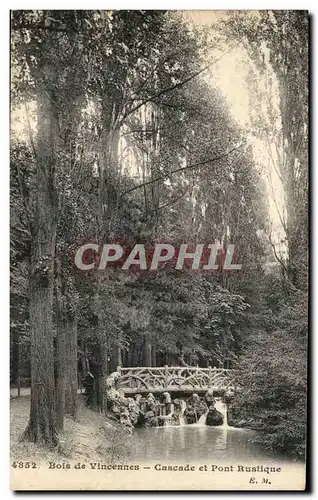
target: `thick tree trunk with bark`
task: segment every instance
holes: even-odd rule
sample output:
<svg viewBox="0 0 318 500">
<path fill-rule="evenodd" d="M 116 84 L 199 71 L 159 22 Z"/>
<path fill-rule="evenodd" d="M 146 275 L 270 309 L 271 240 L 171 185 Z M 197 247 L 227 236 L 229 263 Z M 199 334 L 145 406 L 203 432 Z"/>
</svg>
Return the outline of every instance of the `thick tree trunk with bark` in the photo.
<svg viewBox="0 0 318 500">
<path fill-rule="evenodd" d="M 36 169 L 37 178 L 36 187 L 35 215 L 32 227 L 31 267 L 30 278 L 30 332 L 31 354 L 31 398 L 30 419 L 24 436 L 31 441 L 42 442 L 50 446 L 57 444 L 55 413 L 54 365 L 53 350 L 53 276 L 56 232 L 56 202 L 54 188 L 55 159 L 54 152 L 54 143 L 56 136 L 54 124 L 53 101 L 40 81 L 37 90 L 38 127 Z M 47 75 L 44 69 L 43 74 Z"/>
<path fill-rule="evenodd" d="M 66 356 L 66 373 L 65 396 L 65 413 L 70 415 L 75 419 L 77 412 L 77 390 L 78 386 L 77 371 L 77 320 L 73 317 L 69 317 L 67 323 L 66 334 L 65 338 Z"/>
<path fill-rule="evenodd" d="M 65 389 L 66 367 L 65 336 L 66 332 L 65 309 L 65 304 L 63 297 L 65 290 L 65 282 L 63 276 L 62 260 L 60 254 L 56 258 L 56 294 L 57 320 L 56 356 L 56 421 L 58 430 L 62 430 L 64 426 L 65 402 Z"/>
<path fill-rule="evenodd" d="M 58 326 L 57 339 L 56 352 L 57 364 L 56 366 L 57 370 L 56 387 L 56 421 L 58 430 L 62 430 L 64 426 L 65 402 L 65 395 L 66 373 L 66 362 L 65 339 L 65 322 L 61 321 Z"/>
<path fill-rule="evenodd" d="M 55 423 L 55 395 L 54 378 L 52 320 L 52 309 L 53 287 L 48 285 L 52 279 L 49 275 L 46 280 L 42 277 L 42 286 L 34 277 L 31 283 L 30 300 L 30 319 L 31 341 L 31 399 L 30 418 L 28 426 L 25 433 L 25 437 L 30 440 L 36 442 L 43 442 L 48 445 L 53 445 L 57 444 L 56 428 Z"/>
</svg>

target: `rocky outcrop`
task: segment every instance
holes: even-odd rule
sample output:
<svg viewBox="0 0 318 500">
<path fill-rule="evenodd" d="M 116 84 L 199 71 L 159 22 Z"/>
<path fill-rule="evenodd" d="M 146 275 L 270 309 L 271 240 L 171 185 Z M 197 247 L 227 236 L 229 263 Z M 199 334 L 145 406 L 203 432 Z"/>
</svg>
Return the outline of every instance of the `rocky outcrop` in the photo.
<svg viewBox="0 0 318 500">
<path fill-rule="evenodd" d="M 171 397 L 170 393 L 166 392 L 165 391 L 162 395 L 164 403 L 168 404 L 171 403 Z"/>
<path fill-rule="evenodd" d="M 134 427 L 155 427 L 167 425 L 180 425 L 181 420 L 186 424 L 193 424 L 197 423 L 202 415 L 206 415 L 206 425 L 211 426 L 221 426 L 223 423 L 223 414 L 215 406 L 218 399 L 214 398 L 212 390 L 208 390 L 203 398 L 197 394 L 193 394 L 185 401 L 182 399 L 172 399 L 170 394 L 166 392 L 156 397 L 150 392 L 146 397 L 138 394 L 134 397 L 125 397 L 124 393 L 117 387 L 120 374 L 116 372 L 111 374 L 106 380 L 108 408 L 121 425 L 131 432 Z M 228 421 L 229 425 L 233 425 L 232 421 L 238 426 L 237 421 L 240 416 L 241 426 L 245 426 L 241 415 L 237 416 L 229 404 Z M 232 402 L 234 394 L 230 390 L 224 394 L 223 400 L 226 404 Z"/>
<path fill-rule="evenodd" d="M 147 411 L 144 417 L 144 423 L 145 427 L 154 427 L 158 426 L 159 420 L 158 416 L 155 415 L 154 411 L 150 410 L 151 411 Z"/>
<path fill-rule="evenodd" d="M 122 425 L 131 432 L 134 427 L 154 427 L 159 425 L 160 402 L 150 392 L 146 398 L 138 394 L 134 398 L 125 396 L 121 390 L 117 388 L 117 381 L 120 375 L 115 372 L 108 377 L 106 381 L 107 393 L 108 408 L 113 414 L 119 422 Z M 165 400 L 171 400 L 170 396 L 167 392 L 165 395 Z"/>
<path fill-rule="evenodd" d="M 193 407 L 189 407 L 185 410 L 184 415 L 185 423 L 188 424 L 193 424 L 197 422 L 198 420 L 197 415 Z"/>
<path fill-rule="evenodd" d="M 120 389 L 117 388 L 117 382 L 121 374 L 114 372 L 106 379 L 107 397 L 108 409 L 111 410 L 114 415 L 117 419 L 121 425 L 131 432 L 134 426 L 138 423 L 140 410 L 138 402 L 132 398 L 126 398 Z"/>
<path fill-rule="evenodd" d="M 171 417 L 169 420 L 169 425 L 176 426 L 180 425 L 180 418 L 182 410 L 182 407 L 183 401 L 180 399 L 177 398 L 173 400 L 173 412 Z"/>
<path fill-rule="evenodd" d="M 194 394 L 188 398 L 186 402 L 186 408 L 184 412 L 185 423 L 190 424 L 197 423 L 201 416 L 207 413 L 208 407 L 205 401 L 196 394 Z"/>
<path fill-rule="evenodd" d="M 212 406 L 211 405 L 207 414 L 206 421 L 206 425 L 211 426 L 219 426 L 223 424 L 223 416 L 217 409 Z"/>
<path fill-rule="evenodd" d="M 227 404 L 229 404 L 233 401 L 234 397 L 234 391 L 230 389 L 226 391 L 223 396 L 223 401 Z"/>
<path fill-rule="evenodd" d="M 208 406 L 213 405 L 215 404 L 215 400 L 213 396 L 213 389 L 208 389 L 204 397 L 204 400 Z"/>
<path fill-rule="evenodd" d="M 120 373 L 118 372 L 114 372 L 108 376 L 106 380 L 106 388 L 107 390 L 115 388 L 117 388 L 118 381 L 120 377 Z"/>
</svg>

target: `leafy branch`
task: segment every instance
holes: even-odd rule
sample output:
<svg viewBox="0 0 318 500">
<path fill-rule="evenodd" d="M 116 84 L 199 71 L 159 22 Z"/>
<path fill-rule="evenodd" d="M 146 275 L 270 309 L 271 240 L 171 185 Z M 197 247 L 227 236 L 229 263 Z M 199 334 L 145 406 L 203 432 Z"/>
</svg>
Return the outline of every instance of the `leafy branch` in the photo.
<svg viewBox="0 0 318 500">
<path fill-rule="evenodd" d="M 242 144 L 235 147 L 229 151 L 218 156 L 202 161 L 194 163 L 184 167 L 181 167 L 171 171 L 169 174 L 169 176 L 178 173 L 188 170 L 192 170 L 208 164 L 214 162 L 219 161 L 229 156 L 233 152 L 239 150 Z M 155 178 L 137 185 L 121 193 L 120 198 L 134 191 L 143 187 L 165 179 L 167 177 L 166 175 L 162 175 Z"/>
</svg>

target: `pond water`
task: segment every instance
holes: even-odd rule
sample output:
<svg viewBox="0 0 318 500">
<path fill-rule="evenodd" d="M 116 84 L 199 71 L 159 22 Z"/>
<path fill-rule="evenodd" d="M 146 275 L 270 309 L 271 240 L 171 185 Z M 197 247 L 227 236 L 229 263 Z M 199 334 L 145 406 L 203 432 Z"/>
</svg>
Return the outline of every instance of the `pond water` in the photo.
<svg viewBox="0 0 318 500">
<path fill-rule="evenodd" d="M 228 460 L 232 461 L 243 460 L 263 461 L 267 459 L 273 459 L 274 455 L 267 453 L 258 445 L 252 442 L 251 439 L 254 435 L 253 431 L 229 427 L 216 427 L 192 425 L 186 425 L 184 426 L 177 426 L 153 428 L 144 428 L 136 429 L 131 437 L 130 450 L 129 459 L 137 461 L 147 461 L 151 462 L 160 460 L 181 461 L 179 462 L 203 460 Z M 277 462 L 283 458 L 275 456 Z"/>
</svg>

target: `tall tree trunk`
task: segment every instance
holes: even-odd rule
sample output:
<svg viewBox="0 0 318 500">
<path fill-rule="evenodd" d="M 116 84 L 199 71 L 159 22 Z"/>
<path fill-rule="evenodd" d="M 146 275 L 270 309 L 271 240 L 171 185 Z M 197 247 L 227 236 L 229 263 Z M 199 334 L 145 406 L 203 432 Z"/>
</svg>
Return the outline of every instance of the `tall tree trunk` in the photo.
<svg viewBox="0 0 318 500">
<path fill-rule="evenodd" d="M 152 354 L 152 348 L 150 340 L 146 337 L 145 339 L 144 350 L 144 365 L 148 367 L 152 366 L 151 365 L 152 357 L 151 352 Z"/>
<path fill-rule="evenodd" d="M 77 412 L 77 390 L 78 386 L 77 371 L 77 322 L 75 317 L 69 317 L 67 322 L 66 335 L 66 343 L 65 347 L 66 357 L 66 373 L 65 396 L 65 413 L 70 415 L 75 419 Z"/>
<path fill-rule="evenodd" d="M 108 357 L 107 348 L 105 344 L 101 344 L 101 362 L 102 372 L 100 388 L 100 411 L 102 412 L 106 412 L 107 408 L 107 387 L 106 382 L 108 374 Z"/>
<path fill-rule="evenodd" d="M 107 392 L 106 388 L 107 370 L 107 350 L 105 345 L 101 343 L 99 346 L 99 350 L 98 369 L 96 373 L 94 382 L 93 395 L 92 400 L 93 404 L 92 407 L 93 407 L 101 412 L 105 412 L 107 407 Z"/>
<path fill-rule="evenodd" d="M 106 382 L 108 369 L 107 352 L 107 347 L 105 343 L 100 343 L 95 350 L 94 361 L 91 361 L 91 371 L 94 377 L 94 384 L 92 392 L 87 402 L 90 407 L 99 411 L 102 412 L 106 411 L 107 403 L 107 399 Z"/>
<path fill-rule="evenodd" d="M 65 402 L 65 388 L 66 366 L 65 337 L 66 332 L 65 309 L 65 303 L 63 299 L 65 292 L 65 281 L 63 275 L 63 269 L 61 256 L 57 255 L 55 260 L 56 262 L 56 286 L 55 290 L 56 294 L 57 318 L 56 358 L 56 418 L 57 430 L 62 430 L 64 426 Z"/>
<path fill-rule="evenodd" d="M 118 147 L 120 136 L 120 129 L 113 127 L 116 111 L 116 105 L 105 99 L 103 111 L 105 122 L 105 129 L 103 133 L 102 143 L 103 147 L 100 155 L 99 170 L 99 194 L 98 233 L 98 240 L 101 245 L 108 239 L 112 231 L 118 208 Z M 106 381 L 108 374 L 108 353 L 107 345 L 112 339 L 108 338 L 107 326 L 100 315 L 98 319 L 100 330 L 102 334 L 100 344 L 100 363 L 101 375 L 95 383 L 95 387 L 97 406 L 102 413 L 107 410 L 107 392 Z M 103 281 L 99 279 L 97 286 L 97 295 L 102 295 L 105 290 Z"/>
<path fill-rule="evenodd" d="M 155 345 L 153 345 L 152 348 L 152 354 L 151 358 L 152 358 L 151 366 L 156 367 L 156 352 Z"/>
<path fill-rule="evenodd" d="M 56 390 L 56 417 L 57 429 L 62 430 L 64 426 L 65 402 L 66 369 L 66 361 L 65 338 L 65 334 L 66 326 L 64 321 L 60 320 L 57 330 L 57 340 L 56 349 L 57 367 Z"/>
<path fill-rule="evenodd" d="M 56 135 L 54 123 L 53 102 L 40 81 L 37 91 L 38 130 L 36 168 L 37 178 L 36 187 L 35 218 L 31 229 L 32 235 L 30 285 L 30 333 L 31 355 L 31 398 L 30 419 L 24 436 L 31 441 L 42 442 L 50 446 L 57 444 L 55 416 L 54 369 L 53 344 L 53 277 L 56 231 L 56 202 L 54 188 L 54 177 L 55 165 L 54 142 Z M 46 77 L 49 73 L 44 70 Z"/>
<path fill-rule="evenodd" d="M 117 344 L 119 343 L 115 343 L 112 348 L 112 355 L 111 370 L 112 372 L 116 371 L 118 366 L 122 366 L 122 360 L 121 349 L 120 345 Z"/>
<path fill-rule="evenodd" d="M 12 333 L 11 340 L 12 338 L 11 364 L 10 369 L 11 367 L 11 381 L 13 384 L 17 384 L 19 375 L 19 368 L 20 358 L 19 354 L 20 340 L 20 336 L 18 330 L 15 328 L 13 328 Z"/>
<path fill-rule="evenodd" d="M 54 408 L 54 376 L 52 322 L 51 317 L 52 311 L 51 307 L 52 301 L 52 294 L 50 289 L 44 286 L 40 287 L 37 282 L 32 283 L 30 297 L 31 356 L 31 396 L 30 419 L 25 433 L 25 437 L 34 442 L 43 442 L 48 445 L 53 445 L 57 444 Z"/>
</svg>

